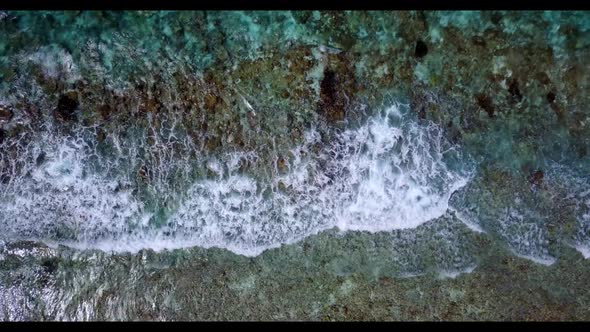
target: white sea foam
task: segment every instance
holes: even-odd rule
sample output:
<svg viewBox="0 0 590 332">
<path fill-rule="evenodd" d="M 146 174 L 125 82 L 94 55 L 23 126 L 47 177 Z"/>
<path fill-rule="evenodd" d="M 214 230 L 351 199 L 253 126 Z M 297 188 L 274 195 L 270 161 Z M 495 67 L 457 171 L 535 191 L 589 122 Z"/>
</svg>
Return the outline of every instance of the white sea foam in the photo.
<svg viewBox="0 0 590 332">
<path fill-rule="evenodd" d="M 81 78 L 78 67 L 76 65 L 71 55 L 65 50 L 57 46 L 53 45 L 39 48 L 36 52 L 26 56 L 26 60 L 30 61 L 40 66 L 44 75 L 51 78 L 57 78 L 61 75 L 64 75 L 64 79 L 71 82 Z"/>
<path fill-rule="evenodd" d="M 546 224 L 549 217 L 542 214 L 538 211 L 517 205 L 516 207 L 506 208 L 504 214 L 498 219 L 498 232 L 508 244 L 513 253 L 518 256 L 535 262 L 544 265 L 551 265 L 555 263 L 556 259 L 549 254 L 548 243 L 548 238 L 547 229 L 542 225 Z"/>
<path fill-rule="evenodd" d="M 52 240 L 53 238 L 72 239 L 79 241 L 90 241 L 102 234 L 109 236 L 125 233 L 131 225 L 130 220 L 138 214 L 143 205 L 127 191 L 116 191 L 117 181 L 103 178 L 95 174 L 84 174 L 88 155 L 82 143 L 73 139 L 58 140 L 54 137 L 44 136 L 42 140 L 55 148 L 45 148 L 45 160 L 41 165 L 32 169 L 28 177 L 24 176 L 12 180 L 13 194 L 5 193 L 0 206 L 0 227 L 4 232 L 17 237 L 34 238 Z"/>
<path fill-rule="evenodd" d="M 394 106 L 369 119 L 365 125 L 339 133 L 329 145 L 314 154 L 311 147 L 321 142 L 319 133 L 313 130 L 307 132 L 304 144 L 292 150 L 287 173 L 276 175 L 270 184 L 233 173 L 237 170 L 229 168 L 228 176 L 216 181 L 201 181 L 194 184 L 178 211 L 171 219 L 177 233 L 184 233 L 181 237 L 194 239 L 201 246 L 221 246 L 246 255 L 256 255 L 268 248 L 295 241 L 323 230 L 336 227 L 344 231 L 350 230 L 375 232 L 406 228 L 414 228 L 427 221 L 441 216 L 446 212 L 450 195 L 468 182 L 468 173 L 450 169 L 445 162 L 447 155 L 460 153 L 444 142 L 440 129 L 433 125 L 420 125 Z"/>
<path fill-rule="evenodd" d="M 583 172 L 578 172 L 561 164 L 555 163 L 549 163 L 548 175 L 554 178 L 555 182 L 563 186 L 567 193 L 564 198 L 568 203 L 578 222 L 577 229 L 572 239 L 570 239 L 571 246 L 580 252 L 586 259 L 590 259 L 590 178 Z"/>
<path fill-rule="evenodd" d="M 440 217 L 446 212 L 451 194 L 466 184 L 470 175 L 466 170 L 450 168 L 446 159 L 461 159 L 460 150 L 446 142 L 440 128 L 431 123 L 418 123 L 404 107 L 392 106 L 369 118 L 364 125 L 346 130 L 330 138 L 331 143 L 323 144 L 318 130 L 309 130 L 302 145 L 292 149 L 284 170 L 274 169 L 270 179 L 244 174 L 239 169 L 241 160 L 256 157 L 253 153 L 232 153 L 205 161 L 205 167 L 213 173 L 214 177 L 196 181 L 184 192 L 163 192 L 173 187 L 161 186 L 162 196 L 175 196 L 179 203 L 164 220 L 156 221 L 153 212 L 128 190 L 121 190 L 124 179 L 107 177 L 93 172 L 87 167 L 91 156 L 96 156 L 93 148 L 74 138 L 57 138 L 47 134 L 41 140 L 46 157 L 42 164 L 31 168 L 30 176 L 20 176 L 4 194 L 0 208 L 0 228 L 6 236 L 36 239 L 51 244 L 65 244 L 73 247 L 135 252 L 145 248 L 159 250 L 195 246 L 225 248 L 242 255 L 256 255 L 267 249 L 290 243 L 333 227 L 343 230 L 376 232 L 415 227 L 427 221 Z"/>
<path fill-rule="evenodd" d="M 590 245 L 576 245 L 574 248 L 582 254 L 585 259 L 590 259 Z"/>
<path fill-rule="evenodd" d="M 580 252 L 586 259 L 590 259 L 590 213 L 579 213 L 582 215 L 578 217 L 580 223 L 578 233 L 576 237 L 576 243 L 573 247 Z M 590 210 L 590 200 L 585 200 L 585 209 Z"/>
<path fill-rule="evenodd" d="M 457 209 L 451 206 L 449 206 L 449 211 L 452 211 L 458 219 L 470 229 L 475 232 L 480 233 L 486 233 L 478 223 L 476 217 L 472 216 L 472 213 L 468 213 L 460 211 Z"/>
<path fill-rule="evenodd" d="M 461 275 L 462 274 L 468 274 L 472 272 L 476 269 L 477 265 L 472 265 L 463 269 L 457 270 L 443 270 L 439 272 L 439 278 L 443 279 L 447 278 L 454 279 Z"/>
</svg>

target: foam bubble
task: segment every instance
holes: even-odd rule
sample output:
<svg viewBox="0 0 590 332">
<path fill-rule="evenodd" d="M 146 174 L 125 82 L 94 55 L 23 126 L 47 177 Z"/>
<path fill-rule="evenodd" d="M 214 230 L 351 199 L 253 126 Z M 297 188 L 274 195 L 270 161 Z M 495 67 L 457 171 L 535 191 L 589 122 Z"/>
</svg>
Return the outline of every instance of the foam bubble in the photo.
<svg viewBox="0 0 590 332">
<path fill-rule="evenodd" d="M 455 279 L 462 274 L 467 274 L 471 273 L 476 269 L 477 265 L 473 265 L 459 270 L 443 270 L 439 272 L 439 278 L 444 279 L 446 278 Z"/>
<path fill-rule="evenodd" d="M 97 174 L 88 173 L 87 165 L 89 154 L 83 142 L 72 137 L 60 138 L 46 134 L 40 135 L 39 145 L 27 151 L 30 155 L 25 155 L 21 161 L 36 160 L 26 165 L 29 171 L 13 177 L 8 185 L 9 191 L 4 191 L 0 205 L 0 227 L 6 235 L 13 237 L 54 241 L 71 240 L 90 242 L 100 237 L 124 234 L 133 225 L 133 221 L 141 210 L 143 204 L 133 197 L 129 191 L 117 190 L 120 181 L 107 179 Z M 42 150 L 43 158 L 39 159 Z"/>
<path fill-rule="evenodd" d="M 275 175 L 269 184 L 232 173 L 222 180 L 200 181 L 194 184 L 178 211 L 171 219 L 177 233 L 184 233 L 181 237 L 192 237 L 199 246 L 221 246 L 246 255 L 258 254 L 265 249 L 292 242 L 326 229 L 336 227 L 344 231 L 350 230 L 376 232 L 415 227 L 429 220 L 440 217 L 446 212 L 450 195 L 468 182 L 468 174 L 461 170 L 450 170 L 445 161 L 449 154 L 461 154 L 445 142 L 439 129 L 432 124 L 420 125 L 394 105 L 368 120 L 365 125 L 342 132 L 318 152 L 311 151 L 321 140 L 320 134 L 313 130 L 307 131 L 304 144 L 292 150 L 287 173 Z"/>
<path fill-rule="evenodd" d="M 574 248 L 582 254 L 585 259 L 590 259 L 590 246 L 576 245 Z"/>
<path fill-rule="evenodd" d="M 566 167 L 562 164 L 554 163 L 550 163 L 548 169 L 548 175 L 554 179 L 555 183 L 563 186 L 563 198 L 567 203 L 568 206 L 572 211 L 577 221 L 577 229 L 570 241 L 572 247 L 579 251 L 586 259 L 590 258 L 590 182 L 590 178 L 582 171 Z"/>
<path fill-rule="evenodd" d="M 449 206 L 449 211 L 452 211 L 457 218 L 459 220 L 471 230 L 478 233 L 485 233 L 485 232 L 474 217 L 469 214 L 463 212 L 451 206 Z"/>
<path fill-rule="evenodd" d="M 29 174 L 18 177 L 4 193 L 0 215 L 0 226 L 6 235 L 40 240 L 50 244 L 66 244 L 72 247 L 134 252 L 146 248 L 158 250 L 194 246 L 225 248 L 242 255 L 256 255 L 267 249 L 294 242 L 323 230 L 336 227 L 342 230 L 377 232 L 416 227 L 447 212 L 449 197 L 466 184 L 470 176 L 466 169 L 453 169 L 447 161 L 462 160 L 460 151 L 445 140 L 440 128 L 431 123 L 418 123 L 406 107 L 395 105 L 372 116 L 361 126 L 335 133 L 326 144 L 318 131 L 311 129 L 305 133 L 304 143 L 291 150 L 284 169 L 272 168 L 269 176 L 243 172 L 240 167 L 244 161 L 256 159 L 255 152 L 230 152 L 198 162 L 213 175 L 209 178 L 198 178 L 183 191 L 181 186 L 165 185 L 174 170 L 171 165 L 159 165 L 160 172 L 152 175 L 152 186 L 160 199 L 172 197 L 174 202 L 164 214 L 147 205 L 131 191 L 129 165 L 142 163 L 124 161 L 125 150 L 132 156 L 139 150 L 112 136 L 112 156 L 98 157 L 95 146 L 78 137 L 61 137 L 47 133 L 32 148 L 27 146 Z M 31 161 L 41 148 L 47 155 L 41 165 L 34 165 Z M 90 167 L 95 161 L 108 167 Z M 180 182 L 190 181 L 185 172 Z M 187 170 L 189 163 L 179 163 Z M 170 152 L 157 151 L 159 156 Z M 465 163 L 453 163 L 465 168 Z M 119 173 L 106 170 L 119 169 Z"/>
<path fill-rule="evenodd" d="M 30 61 L 40 66 L 44 75 L 51 78 L 57 78 L 63 74 L 65 79 L 72 82 L 81 78 L 78 67 L 70 54 L 65 50 L 55 45 L 45 46 L 40 48 L 35 52 L 26 56 L 26 60 Z"/>
<path fill-rule="evenodd" d="M 509 207 L 505 209 L 505 213 L 501 215 L 498 221 L 498 232 L 508 244 L 515 255 L 535 262 L 544 265 L 551 265 L 555 262 L 555 258 L 550 255 L 548 248 L 548 230 L 543 226 L 550 217 L 543 215 L 538 211 L 521 206 L 515 207 Z M 540 223 L 540 221 L 545 221 L 545 223 Z"/>
</svg>

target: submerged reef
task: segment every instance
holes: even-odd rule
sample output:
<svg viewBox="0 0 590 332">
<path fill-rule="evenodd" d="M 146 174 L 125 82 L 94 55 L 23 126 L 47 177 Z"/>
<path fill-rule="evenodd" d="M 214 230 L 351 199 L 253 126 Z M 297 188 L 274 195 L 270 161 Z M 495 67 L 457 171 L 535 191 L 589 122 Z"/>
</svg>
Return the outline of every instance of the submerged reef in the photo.
<svg viewBox="0 0 590 332">
<path fill-rule="evenodd" d="M 274 12 L 39 11 L 0 13 L 0 316 L 4 320 L 490 320 L 587 320 L 590 316 L 590 150 L 590 14 L 583 12 L 280 11 Z"/>
</svg>

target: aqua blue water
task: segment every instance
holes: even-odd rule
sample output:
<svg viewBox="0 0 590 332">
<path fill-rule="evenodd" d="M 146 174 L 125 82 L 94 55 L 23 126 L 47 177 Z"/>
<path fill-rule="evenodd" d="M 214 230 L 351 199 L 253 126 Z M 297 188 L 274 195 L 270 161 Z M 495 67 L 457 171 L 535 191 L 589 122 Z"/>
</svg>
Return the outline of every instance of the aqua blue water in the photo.
<svg viewBox="0 0 590 332">
<path fill-rule="evenodd" d="M 29 240 L 55 248 L 61 245 L 83 252 L 95 249 L 115 255 L 135 254 L 147 248 L 156 252 L 197 247 L 227 249 L 234 255 L 257 257 L 266 251 L 302 241 L 335 230 L 341 237 L 352 232 L 386 240 L 394 276 L 417 276 L 433 269 L 449 277 L 478 269 L 476 237 L 484 237 L 513 254 L 546 267 L 555 264 L 563 252 L 573 248 L 587 260 L 590 256 L 590 176 L 587 59 L 590 16 L 580 12 L 514 13 L 430 12 L 422 19 L 419 13 L 347 12 L 334 15 L 317 12 L 84 12 L 3 12 L 0 16 L 0 240 L 3 246 Z M 571 77 L 561 82 L 556 102 L 547 103 L 543 85 L 523 76 L 509 49 L 519 47 L 550 52 L 550 77 Z M 480 52 L 448 36 L 482 36 L 493 30 L 506 37 L 499 42 L 510 47 Z M 473 52 L 473 62 L 484 56 L 492 60 L 466 74 L 451 62 L 456 58 L 447 48 L 464 47 L 458 54 Z M 503 77 L 505 87 L 517 76 L 521 85 L 498 92 L 485 78 L 488 72 Z M 415 30 L 429 46 L 429 53 L 417 61 L 413 47 Z M 493 117 L 477 94 L 485 90 L 496 110 Z M 432 258 L 422 252 L 420 241 L 438 248 Z M 537 50 L 519 65 L 542 60 Z M 344 117 L 324 110 L 339 109 L 345 103 Z M 452 79 L 457 91 L 449 91 L 443 83 Z M 70 109 L 68 101 L 73 90 L 76 102 Z M 419 28 L 406 28 L 410 21 Z"/>
</svg>

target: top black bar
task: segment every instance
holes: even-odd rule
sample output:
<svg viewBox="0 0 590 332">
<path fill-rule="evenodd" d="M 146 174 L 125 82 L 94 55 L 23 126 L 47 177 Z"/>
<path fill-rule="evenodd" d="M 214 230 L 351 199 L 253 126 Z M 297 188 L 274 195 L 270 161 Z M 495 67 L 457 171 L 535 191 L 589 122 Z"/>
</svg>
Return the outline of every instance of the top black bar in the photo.
<svg viewBox="0 0 590 332">
<path fill-rule="evenodd" d="M 567 0 L 551 1 L 529 0 L 392 0 L 263 0 L 134 0 L 3 0 L 0 3 L 0 10 L 27 9 L 64 10 L 147 10 L 151 9 L 156 10 L 188 9 L 197 10 L 318 10 L 456 10 L 590 10 L 590 0 Z"/>
</svg>

